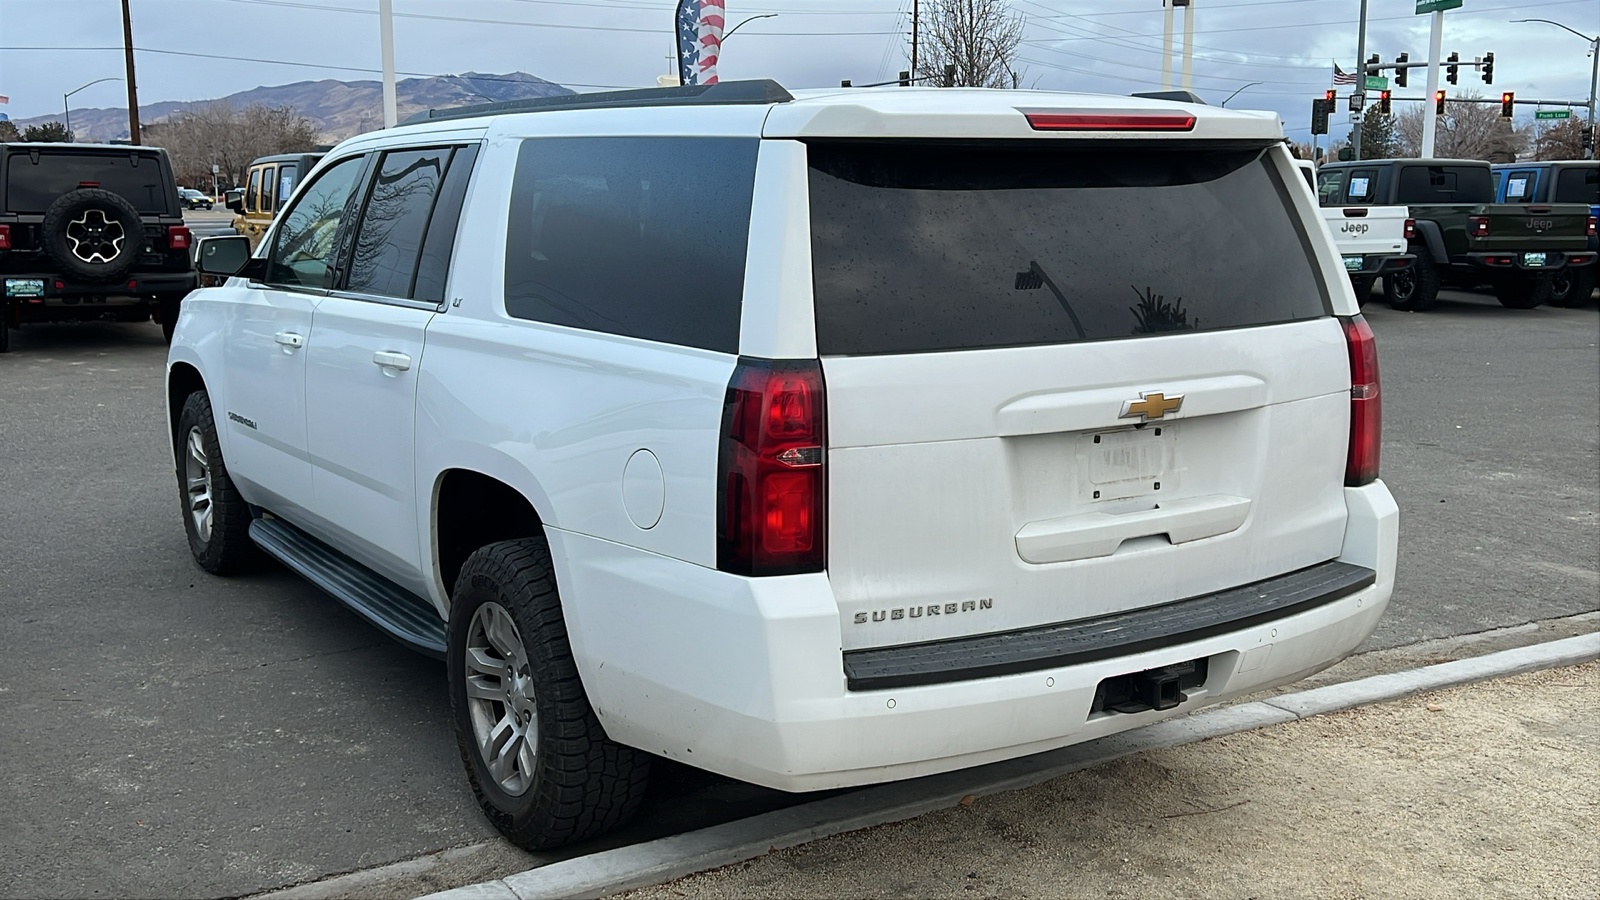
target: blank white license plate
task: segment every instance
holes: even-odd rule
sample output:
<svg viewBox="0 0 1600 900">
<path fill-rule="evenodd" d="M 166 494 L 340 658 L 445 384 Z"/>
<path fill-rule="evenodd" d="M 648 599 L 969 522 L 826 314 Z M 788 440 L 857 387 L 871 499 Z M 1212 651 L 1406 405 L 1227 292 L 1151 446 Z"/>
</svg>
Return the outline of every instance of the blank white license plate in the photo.
<svg viewBox="0 0 1600 900">
<path fill-rule="evenodd" d="M 1089 480 L 1101 495 L 1094 499 L 1110 499 L 1147 493 L 1170 467 L 1172 449 L 1170 428 L 1152 423 L 1141 429 L 1106 433 L 1090 436 L 1091 445 L 1088 449 Z"/>
<path fill-rule="evenodd" d="M 1546 253 L 1524 253 L 1524 265 L 1532 267 L 1546 265 Z"/>
<path fill-rule="evenodd" d="M 15 279 L 7 278 L 5 282 L 5 296 L 12 297 L 43 297 L 45 290 L 45 283 L 43 279 Z"/>
<path fill-rule="evenodd" d="M 1344 256 L 1343 260 L 1346 267 L 1347 271 L 1360 271 L 1363 267 L 1364 259 L 1360 256 Z"/>
</svg>

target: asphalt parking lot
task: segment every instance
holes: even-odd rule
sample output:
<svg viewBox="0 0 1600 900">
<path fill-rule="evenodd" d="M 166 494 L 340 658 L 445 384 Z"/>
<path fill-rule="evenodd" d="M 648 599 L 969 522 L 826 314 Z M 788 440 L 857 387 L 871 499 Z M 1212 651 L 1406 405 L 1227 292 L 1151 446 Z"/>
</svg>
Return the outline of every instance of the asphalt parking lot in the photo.
<svg viewBox="0 0 1600 900">
<path fill-rule="evenodd" d="M 33 326 L 13 334 L 12 350 L 0 362 L 0 714 L 0 896 L 238 896 L 493 838 L 465 783 L 451 733 L 440 665 L 405 651 L 281 568 L 224 581 L 204 575 L 188 557 L 163 427 L 162 342 L 155 324 Z M 1505 311 L 1491 297 L 1447 292 L 1431 314 L 1398 313 L 1376 303 L 1366 311 L 1380 342 L 1385 403 L 1384 476 L 1402 506 L 1401 568 L 1395 599 L 1369 650 L 1595 610 L 1600 581 L 1600 318 L 1595 309 Z M 651 808 L 632 834 L 650 836 L 696 818 L 725 818 L 772 801 L 761 792 L 668 766 Z"/>
</svg>

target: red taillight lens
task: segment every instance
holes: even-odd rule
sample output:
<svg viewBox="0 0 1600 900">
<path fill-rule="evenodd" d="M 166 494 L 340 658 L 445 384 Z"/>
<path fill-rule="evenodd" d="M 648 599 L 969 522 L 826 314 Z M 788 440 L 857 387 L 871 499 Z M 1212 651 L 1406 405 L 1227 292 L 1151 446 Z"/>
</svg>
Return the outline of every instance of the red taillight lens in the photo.
<svg viewBox="0 0 1600 900">
<path fill-rule="evenodd" d="M 1409 241 L 1416 238 L 1416 224 L 1415 219 L 1407 218 L 1404 223 L 1404 238 Z"/>
<path fill-rule="evenodd" d="M 1587 219 L 1587 234 L 1592 237 L 1597 235 L 1597 217 L 1592 216 Z"/>
<path fill-rule="evenodd" d="M 773 575 L 820 571 L 824 566 L 826 494 L 825 442 L 825 396 L 820 364 L 815 360 L 768 360 L 741 358 L 730 381 L 724 411 L 718 478 L 718 569 L 745 575 Z"/>
<path fill-rule="evenodd" d="M 10 225 L 0 224 L 0 250 L 7 250 L 11 249 Z"/>
<path fill-rule="evenodd" d="M 1469 218 L 1469 234 L 1473 237 L 1486 237 L 1489 233 L 1489 218 L 1480 216 L 1474 216 Z"/>
<path fill-rule="evenodd" d="M 189 228 L 185 226 L 168 226 L 169 250 L 189 250 L 192 243 L 192 236 Z"/>
<path fill-rule="evenodd" d="M 1350 486 L 1364 485 L 1378 479 L 1381 444 L 1381 405 L 1379 369 L 1374 334 L 1364 317 L 1357 315 L 1342 320 L 1346 337 L 1351 370 L 1351 401 L 1350 428 L 1345 485 Z"/>
<path fill-rule="evenodd" d="M 1104 131 L 1192 131 L 1197 118 L 1190 114 L 1152 113 L 1060 113 L 1024 112 L 1025 117 L 1034 130 Z"/>
</svg>

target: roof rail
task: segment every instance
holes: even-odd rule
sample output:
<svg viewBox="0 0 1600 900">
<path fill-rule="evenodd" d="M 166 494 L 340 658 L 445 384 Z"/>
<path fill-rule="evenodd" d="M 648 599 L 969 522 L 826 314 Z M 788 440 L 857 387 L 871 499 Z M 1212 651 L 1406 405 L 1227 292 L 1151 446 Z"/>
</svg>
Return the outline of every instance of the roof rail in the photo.
<svg viewBox="0 0 1600 900">
<path fill-rule="evenodd" d="M 721 82 L 714 84 L 610 91 L 504 101 L 464 107 L 426 110 L 409 116 L 401 124 L 408 125 L 426 122 L 528 112 L 573 109 L 719 105 L 752 105 L 788 102 L 794 99 L 788 91 L 772 79 Z"/>
<path fill-rule="evenodd" d="M 1130 95 L 1137 98 L 1161 100 L 1202 105 L 1207 105 L 1205 101 L 1191 91 L 1183 90 L 1162 90 L 1164 91 L 1136 92 Z"/>
</svg>

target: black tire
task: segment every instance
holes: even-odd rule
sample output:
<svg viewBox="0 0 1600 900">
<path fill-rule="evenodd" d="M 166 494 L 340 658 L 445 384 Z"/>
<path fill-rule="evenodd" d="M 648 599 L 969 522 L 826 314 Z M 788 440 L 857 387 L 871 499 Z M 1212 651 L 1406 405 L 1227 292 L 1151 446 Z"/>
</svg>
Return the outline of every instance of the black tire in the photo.
<svg viewBox="0 0 1600 900">
<path fill-rule="evenodd" d="M 1579 267 L 1566 267 L 1553 274 L 1551 294 L 1548 304 L 1555 307 L 1568 308 L 1580 308 L 1588 305 L 1595 283 L 1595 267 L 1590 265 Z"/>
<path fill-rule="evenodd" d="M 144 243 L 143 227 L 138 211 L 120 195 L 96 188 L 81 188 L 62 195 L 47 207 L 42 220 L 40 238 L 42 247 L 51 260 L 75 279 L 90 281 L 109 281 L 119 278 L 134 266 Z"/>
<path fill-rule="evenodd" d="M 203 569 L 215 575 L 233 574 L 254 568 L 262 558 L 261 553 L 247 535 L 253 512 L 239 495 L 228 474 L 217 436 L 212 408 L 206 391 L 197 391 L 186 398 L 179 415 L 176 433 L 176 474 L 183 519 L 192 555 Z M 203 533 L 194 513 L 200 485 L 192 486 L 191 441 L 198 439 L 203 456 L 207 477 L 204 484 L 210 511 L 209 528 Z"/>
<path fill-rule="evenodd" d="M 1425 250 L 1416 254 L 1416 259 L 1411 266 L 1385 276 L 1385 296 L 1392 308 L 1404 311 L 1426 311 L 1435 304 L 1441 283 L 1439 271 Z"/>
<path fill-rule="evenodd" d="M 1518 275 L 1504 276 L 1496 280 L 1493 285 L 1495 296 L 1504 307 L 1515 309 L 1533 309 L 1551 300 L 1554 279 L 1550 273 L 1541 275 Z"/>
<path fill-rule="evenodd" d="M 1358 304 L 1358 308 L 1362 308 L 1370 301 L 1374 285 L 1374 279 L 1370 278 L 1359 278 L 1352 280 L 1352 287 Z"/>
<path fill-rule="evenodd" d="M 9 351 L 9 333 L 11 326 L 11 318 L 13 314 L 8 304 L 0 300 L 0 353 L 5 353 Z"/>
<path fill-rule="evenodd" d="M 157 317 L 159 321 L 165 343 L 170 346 L 181 309 L 181 296 L 177 297 L 157 297 Z"/>
<path fill-rule="evenodd" d="M 547 542 L 538 537 L 495 543 L 476 550 L 465 563 L 456 582 L 449 621 L 447 658 L 450 695 L 460 753 L 473 790 L 488 820 L 513 843 L 530 850 L 546 850 L 603 834 L 633 817 L 645 794 L 651 756 L 609 740 L 590 705 L 572 656 Z M 532 741 L 515 732 L 500 745 L 507 748 L 528 747 L 532 757 L 512 756 L 517 770 L 495 777 L 480 745 L 479 728 L 487 733 L 519 727 L 534 727 Z M 522 649 L 500 654 L 487 626 L 508 612 L 513 628 L 498 631 Z M 484 659 L 510 660 L 511 675 L 496 675 L 482 665 Z M 492 691 L 496 697 L 468 696 L 469 680 L 476 691 Z M 478 650 L 469 674 L 469 644 Z"/>
</svg>

